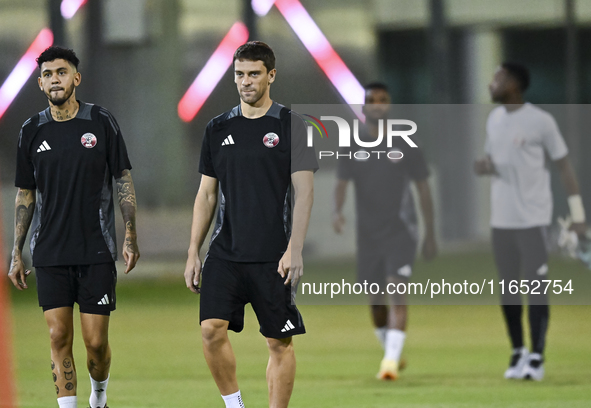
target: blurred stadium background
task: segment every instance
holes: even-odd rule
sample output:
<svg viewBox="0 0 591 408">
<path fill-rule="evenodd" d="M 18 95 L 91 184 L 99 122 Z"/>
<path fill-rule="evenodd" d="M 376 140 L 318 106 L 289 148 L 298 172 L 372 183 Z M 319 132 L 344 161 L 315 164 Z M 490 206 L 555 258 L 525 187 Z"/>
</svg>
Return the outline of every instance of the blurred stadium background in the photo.
<svg viewBox="0 0 591 408">
<path fill-rule="evenodd" d="M 121 279 L 121 310 L 114 318 L 130 323 L 131 316 L 146 322 L 133 339 L 150 353 L 149 344 L 175 351 L 176 329 L 192 345 L 186 348 L 197 367 L 166 368 L 166 357 L 158 365 L 171 383 L 175 378 L 198 394 L 217 394 L 203 364 L 197 332 L 196 301 L 183 289 L 182 274 L 190 230 L 191 206 L 201 178 L 197 170 L 203 128 L 211 118 L 239 103 L 231 73 L 218 59 L 206 65 L 221 42 L 230 46 L 246 35 L 269 43 L 277 55 L 278 79 L 272 90 L 272 98 L 283 104 L 363 103 L 353 84 L 381 80 L 388 84 L 395 104 L 489 103 L 487 86 L 497 65 L 508 58 L 528 65 L 533 79 L 526 99 L 537 104 L 591 104 L 591 0 L 280 0 L 272 7 L 273 0 L 0 0 L 0 87 L 0 142 L 0 187 L 4 232 L 4 256 L 8 258 L 12 241 L 15 148 L 20 126 L 28 117 L 48 106 L 36 83 L 36 69 L 28 78 L 12 102 L 6 96 L 16 85 L 8 80 L 18 62 L 46 26 L 52 30 L 54 43 L 74 48 L 80 57 L 83 80 L 77 94 L 80 99 L 107 107 L 119 121 L 130 152 L 139 206 L 138 225 L 141 260 L 132 277 Z M 402 397 L 411 407 L 452 406 L 531 406 L 526 402 L 510 405 L 509 399 L 493 402 L 501 391 L 515 396 L 524 390 L 499 381 L 508 352 L 500 314 L 496 309 L 478 309 L 470 319 L 463 308 L 429 310 L 422 308 L 410 325 L 409 354 L 415 341 L 418 367 L 400 395 L 393 394 L 391 403 Z M 472 160 L 481 155 L 485 132 L 483 128 L 470 137 L 453 140 L 425 139 L 422 144 L 433 172 L 438 232 L 445 258 L 439 263 L 442 272 L 467 265 L 494 270 L 488 249 L 488 184 L 472 175 Z M 296 394 L 310 391 L 310 399 L 295 396 L 293 406 L 391 407 L 389 389 L 369 382 L 381 353 L 373 342 L 367 312 L 363 307 L 329 312 L 355 317 L 337 331 L 321 330 L 335 348 L 333 372 L 301 369 Z M 31 290 L 26 296 L 12 291 L 15 360 L 21 405 L 34 407 L 39 396 L 52 394 L 42 381 L 49 379 L 45 326 Z M 551 329 L 551 334 L 563 323 L 573 336 L 571 354 L 563 357 L 559 380 L 548 388 L 528 388 L 524 395 L 539 407 L 584 407 L 591 403 L 582 377 L 591 378 L 589 365 L 576 364 L 580 355 L 590 361 L 589 324 L 578 328 L 577 323 L 589 316 L 589 308 L 563 309 L 556 312 L 566 319 Z M 334 183 L 334 171 L 320 171 L 316 178 L 316 202 L 305 254 L 311 269 L 339 254 L 352 254 L 354 239 L 352 199 L 347 204 L 349 227 L 344 237 L 335 238 L 330 227 L 330 196 Z M 438 339 L 440 334 L 432 325 L 448 319 L 451 327 L 463 328 L 457 321 L 474 319 L 477 330 L 487 330 L 486 320 L 495 320 L 492 338 L 478 334 L 468 342 L 474 345 L 481 377 L 464 370 L 459 378 L 448 378 L 455 366 L 451 356 L 462 352 L 462 346 L 446 349 L 456 336 L 450 327 L 437 351 L 430 350 L 429 339 Z M 585 159 L 591 143 L 585 127 L 563 123 L 562 129 L 578 174 L 588 215 L 591 211 L 591 161 Z M 317 26 L 356 79 L 351 87 L 332 82 L 315 59 L 313 45 L 323 43 L 310 20 Z M 314 404 L 314 381 L 331 374 L 331 382 L 322 385 L 346 392 L 348 386 L 363 389 L 364 403 L 340 399 Z M 178 103 L 201 71 L 206 72 L 196 96 L 204 103 L 193 119 L 179 117 Z M 371 354 L 363 380 L 340 366 L 358 347 L 365 347 L 361 355 Z M 128 387 L 136 387 L 138 396 L 150 388 L 166 393 L 169 387 L 148 388 L 136 377 L 152 368 L 129 357 Z M 176 325 L 153 335 L 152 329 L 180 309 L 189 322 L 175 317 Z M 556 214 L 565 214 L 567 206 L 563 189 L 553 180 Z M 310 306 L 308 319 L 322 330 L 325 309 Z M 186 299 L 157 310 L 147 296 L 164 304 L 185 293 Z M 574 388 L 569 406 L 558 403 L 569 392 L 557 393 L 561 385 Z M 120 406 L 166 406 L 151 402 L 138 405 L 133 393 Z M 256 361 L 258 387 L 263 387 L 264 358 Z M 300 353 L 300 362 L 320 358 L 323 350 Z M 450 389 L 441 395 L 437 375 L 445 376 Z M 465 398 L 460 395 L 466 386 L 484 389 Z M 418 398 L 423 392 L 441 396 L 440 402 Z M 558 267 L 583 270 L 578 264 L 563 261 Z M 126 342 L 115 333 L 124 324 L 114 322 L 114 342 Z M 543 406 L 543 398 L 551 394 L 561 396 Z M 204 388 L 194 388 L 194 378 L 204 379 Z M 125 310 L 125 297 L 129 295 L 133 311 Z M 179 396 L 179 402 L 169 406 L 192 406 Z M 251 318 L 250 337 L 256 337 L 256 327 Z M 312 348 L 313 334 L 301 342 Z M 183 363 L 173 351 L 170 362 Z M 346 335 L 355 338 L 346 349 Z M 460 361 L 469 364 L 470 356 L 461 356 Z M 179 393 L 184 389 L 178 384 L 171 387 Z"/>
</svg>

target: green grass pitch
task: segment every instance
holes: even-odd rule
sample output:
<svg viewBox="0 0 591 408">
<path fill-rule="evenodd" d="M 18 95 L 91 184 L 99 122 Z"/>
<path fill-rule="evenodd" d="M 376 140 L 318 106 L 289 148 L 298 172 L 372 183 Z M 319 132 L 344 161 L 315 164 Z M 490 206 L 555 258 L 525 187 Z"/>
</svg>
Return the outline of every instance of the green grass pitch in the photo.
<svg viewBox="0 0 591 408">
<path fill-rule="evenodd" d="M 546 378 L 540 383 L 503 380 L 502 376 L 508 362 L 510 350 L 499 306 L 410 306 L 409 327 L 404 354 L 409 364 L 399 381 L 385 383 L 374 379 L 383 353 L 373 333 L 367 306 L 305 305 L 300 307 L 309 333 L 294 339 L 298 364 L 296 382 L 290 407 L 403 408 L 485 408 L 591 408 L 591 306 L 552 306 L 547 349 Z M 203 358 L 198 321 L 198 297 L 186 290 L 180 269 L 175 278 L 130 279 L 121 274 L 118 289 L 118 310 L 112 315 L 110 332 L 113 360 L 108 394 L 110 408 L 155 407 L 178 408 L 224 406 Z M 12 292 L 15 360 L 20 406 L 31 408 L 57 406 L 51 378 L 48 334 L 41 310 L 37 307 L 35 289 L 31 288 L 27 293 Z M 248 307 L 244 333 L 230 335 L 238 364 L 238 377 L 246 407 L 268 407 L 265 377 L 267 351 L 252 310 Z M 77 324 L 74 353 L 78 372 L 79 407 L 86 406 L 90 386 L 85 366 L 85 353 Z M 490 254 L 441 256 L 435 265 L 443 271 L 454 271 L 470 262 L 492 268 Z M 554 260 L 551 269 L 582 269 L 576 263 Z M 431 267 L 419 262 L 417 269 Z M 134 274 L 141 274 L 141 262 Z M 311 272 L 315 265 L 307 265 Z"/>
</svg>

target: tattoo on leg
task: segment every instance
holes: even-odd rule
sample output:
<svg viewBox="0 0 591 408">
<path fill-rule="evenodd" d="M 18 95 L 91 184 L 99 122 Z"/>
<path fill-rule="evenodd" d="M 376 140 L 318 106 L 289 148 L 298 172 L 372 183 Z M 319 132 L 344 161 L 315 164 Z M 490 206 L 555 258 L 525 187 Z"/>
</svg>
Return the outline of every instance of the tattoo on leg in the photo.
<svg viewBox="0 0 591 408">
<path fill-rule="evenodd" d="M 65 388 L 70 391 L 70 389 L 71 391 L 74 387 L 73 383 L 69 382 L 65 385 Z"/>
<path fill-rule="evenodd" d="M 51 369 L 54 370 L 55 368 L 55 364 L 53 360 L 51 362 Z"/>
<path fill-rule="evenodd" d="M 69 372 L 64 372 L 65 378 L 65 379 L 69 381 L 70 380 L 72 380 L 73 376 L 73 370 Z"/>
<path fill-rule="evenodd" d="M 55 384 L 56 394 L 59 394 L 59 387 L 56 385 Z"/>
<path fill-rule="evenodd" d="M 57 380 L 57 375 L 55 373 L 51 373 L 53 374 L 53 378 L 54 384 Z"/>
<path fill-rule="evenodd" d="M 71 360 L 69 358 L 65 358 L 63 362 L 63 366 L 66 368 L 70 368 L 72 364 L 71 365 Z"/>
<path fill-rule="evenodd" d="M 91 359 L 89 362 L 89 367 L 88 367 L 90 372 L 94 371 L 98 371 L 96 362 L 95 361 Z"/>
</svg>

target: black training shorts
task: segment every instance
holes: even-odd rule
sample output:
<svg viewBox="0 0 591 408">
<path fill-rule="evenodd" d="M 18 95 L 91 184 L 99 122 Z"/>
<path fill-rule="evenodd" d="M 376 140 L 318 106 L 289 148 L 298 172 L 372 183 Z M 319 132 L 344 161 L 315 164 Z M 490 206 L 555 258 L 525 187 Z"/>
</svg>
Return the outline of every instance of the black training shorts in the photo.
<svg viewBox="0 0 591 408">
<path fill-rule="evenodd" d="M 417 242 L 407 232 L 401 232 L 382 240 L 373 240 L 358 238 L 357 265 L 357 281 L 361 283 L 367 280 L 368 284 L 376 283 L 381 286 L 394 279 L 398 281 L 407 281 L 411 278 L 413 266 L 416 258 Z"/>
<path fill-rule="evenodd" d="M 238 332 L 242 331 L 244 324 L 244 308 L 247 303 L 251 303 L 260 325 L 260 331 L 265 337 L 279 339 L 305 333 L 305 329 L 302 318 L 292 299 L 292 293 L 296 294 L 290 284 L 284 285 L 285 279 L 277 272 L 278 262 L 262 263 L 241 263 L 228 261 L 208 256 L 203 264 L 200 303 L 200 322 L 209 319 L 221 319 L 229 322 L 229 329 Z"/>
<path fill-rule="evenodd" d="M 39 267 L 35 268 L 39 304 L 45 311 L 61 307 L 72 307 L 77 302 L 81 313 L 104 315 L 108 315 L 116 309 L 116 295 L 115 291 L 117 279 L 117 274 L 114 262 L 100 264 L 75 266 Z"/>
<path fill-rule="evenodd" d="M 520 229 L 506 229 L 492 228 L 492 242 L 495 261 L 500 280 L 504 280 L 506 289 L 512 280 L 521 283 L 521 279 L 528 280 L 531 285 L 540 285 L 541 280 L 548 279 L 548 266 L 547 233 L 545 226 Z M 529 305 L 548 305 L 548 296 L 541 291 L 534 291 L 533 287 L 528 296 Z M 518 305 L 522 303 L 520 292 L 515 293 L 505 290 L 501 297 L 503 305 Z"/>
</svg>

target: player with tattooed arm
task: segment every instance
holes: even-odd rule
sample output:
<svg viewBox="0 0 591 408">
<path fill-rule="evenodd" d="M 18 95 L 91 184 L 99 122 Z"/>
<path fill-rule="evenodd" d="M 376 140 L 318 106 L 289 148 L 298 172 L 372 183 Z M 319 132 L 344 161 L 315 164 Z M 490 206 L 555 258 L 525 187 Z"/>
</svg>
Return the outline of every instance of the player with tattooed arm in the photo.
<svg viewBox="0 0 591 408">
<path fill-rule="evenodd" d="M 31 226 L 30 246 L 37 284 L 38 298 L 49 328 L 51 349 L 51 364 L 59 408 L 77 408 L 77 376 L 72 352 L 73 334 L 73 304 L 79 304 L 82 335 L 87 350 L 87 364 L 92 389 L 89 402 L 91 408 L 105 408 L 107 401 L 106 391 L 109 378 L 111 352 L 108 340 L 109 317 L 116 305 L 115 289 L 117 278 L 115 263 L 117 254 L 112 186 L 112 177 L 116 181 L 119 204 L 125 224 L 125 239 L 123 250 L 127 273 L 133 269 L 139 257 L 135 224 L 136 200 L 126 147 L 116 120 L 106 108 L 76 100 L 76 87 L 81 83 L 81 75 L 77 69 L 79 61 L 72 50 L 59 47 L 49 47 L 37 59 L 40 71 L 39 86 L 49 100 L 49 107 L 24 122 L 18 141 L 16 177 L 15 185 L 18 189 L 15 205 L 15 237 L 9 276 L 17 290 L 27 289 L 27 277 L 30 273 L 21 258 L 27 232 Z"/>
</svg>

